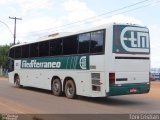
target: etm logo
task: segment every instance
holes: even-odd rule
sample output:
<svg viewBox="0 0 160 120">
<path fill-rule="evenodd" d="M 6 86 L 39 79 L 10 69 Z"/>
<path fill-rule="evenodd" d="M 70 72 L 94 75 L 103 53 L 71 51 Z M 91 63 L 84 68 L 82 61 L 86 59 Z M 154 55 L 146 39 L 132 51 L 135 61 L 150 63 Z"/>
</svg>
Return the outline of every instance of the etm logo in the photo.
<svg viewBox="0 0 160 120">
<path fill-rule="evenodd" d="M 136 27 L 125 27 L 122 31 L 120 37 L 121 44 L 124 49 L 129 52 L 143 52 L 148 53 L 149 51 L 149 38 L 148 29 L 144 28 Z"/>
<path fill-rule="evenodd" d="M 80 59 L 79 64 L 80 64 L 80 68 L 83 69 L 87 69 L 87 62 L 86 58 L 87 60 L 86 56 L 82 56 Z"/>
</svg>

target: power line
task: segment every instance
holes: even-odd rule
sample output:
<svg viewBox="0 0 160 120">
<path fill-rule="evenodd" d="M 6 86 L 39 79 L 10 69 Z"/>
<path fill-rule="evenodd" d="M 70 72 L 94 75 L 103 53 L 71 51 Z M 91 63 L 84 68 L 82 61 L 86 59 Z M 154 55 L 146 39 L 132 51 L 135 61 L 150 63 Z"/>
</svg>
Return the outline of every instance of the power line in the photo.
<svg viewBox="0 0 160 120">
<path fill-rule="evenodd" d="M 0 22 L 4 24 L 10 32 L 13 36 L 13 34 L 12 31 L 6 23 L 0 20 Z"/>
<path fill-rule="evenodd" d="M 151 4 L 146 4 L 147 5 L 140 6 L 133 9 L 128 10 L 111 15 L 114 15 L 107 16 L 103 18 L 109 18 L 109 17 L 115 16 L 115 15 L 118 15 L 123 13 L 131 12 L 132 11 L 139 9 L 150 6 Z M 98 21 L 98 20 L 92 20 L 85 23 L 84 23 L 80 25 L 88 24 L 88 22 L 94 22 L 94 21 Z M 160 1 L 156 1 L 154 4 L 156 3 L 160 3 Z M 64 29 L 67 29 L 67 28 L 64 28 Z M 68 27 L 69 28 L 69 27 Z M 73 27 L 72 28 L 73 28 Z M 57 31 L 58 31 L 58 30 Z"/>
<path fill-rule="evenodd" d="M 43 31 L 51 30 L 52 29 L 61 28 L 66 26 L 70 26 L 70 25 L 79 23 L 94 19 L 98 17 L 99 17 L 109 14 L 119 11 L 124 10 L 124 9 L 139 5 L 140 4 L 144 3 L 148 1 L 151 1 L 149 0 L 145 0 L 132 4 L 128 5 L 121 8 L 117 9 L 104 13 L 100 14 L 96 16 L 92 17 L 82 20 L 81 20 L 74 22 L 66 24 L 62 26 L 59 26 L 52 28 L 45 29 L 32 32 L 30 33 L 35 33 Z"/>
<path fill-rule="evenodd" d="M 130 12 L 135 10 L 139 9 L 150 6 L 150 4 L 149 4 L 142 6 L 132 9 L 126 11 L 120 12 L 109 16 L 103 17 L 106 18 L 107 18 L 117 15 L 124 13 Z M 99 20 L 93 20 L 89 21 L 85 23 L 84 23 L 80 25 L 88 24 L 88 22 L 92 22 L 97 21 Z M 62 29 L 67 29 L 71 27 L 66 28 L 68 27 Z M 57 30 L 53 32 L 55 32 L 59 30 L 62 30 L 60 29 Z M 160 2 L 160 1 L 155 2 L 158 3 Z M 79 27 L 79 26 L 78 25 L 78 27 Z M 72 26 L 72 28 L 73 28 L 73 27 Z"/>
<path fill-rule="evenodd" d="M 35 35 L 33 34 L 37 34 L 42 32 L 45 33 L 43 31 L 47 31 L 46 33 L 49 33 L 49 30 L 48 32 L 47 30 L 55 29 L 55 30 L 53 31 L 55 32 L 59 30 L 71 28 L 67 26 L 69 26 L 73 25 L 80 22 L 80 21 L 78 21 L 73 23 L 72 23 L 61 26 L 49 29 L 42 30 L 33 32 L 29 32 L 29 33 Z M 113 14 L 112 14 L 109 16 L 104 17 L 104 18 L 108 18 L 112 16 L 120 14 L 129 12 L 139 9 L 146 7 L 151 5 L 151 3 L 149 3 L 145 5 L 142 5 L 138 7 L 124 11 Z M 86 23 L 82 23 L 83 24 L 81 25 L 88 24 L 88 22 L 92 22 L 97 21 L 97 17 L 99 19 L 98 17 L 102 17 L 102 14 L 99 15 L 95 17 L 93 18 L 95 19 L 91 19 L 94 17 L 83 20 L 81 20 L 81 22 L 83 21 L 84 22 Z M 106 13 L 105 15 L 110 13 L 113 12 L 113 13 L 119 11 L 120 11 L 120 9 L 122 10 L 127 8 L 127 7 L 126 5 L 125 7 L 122 8 L 124 9 L 120 8 L 112 11 Z M 134 6 L 139 4 L 137 3 L 141 4 L 142 2 L 146 2 L 150 0 L 144 0 L 139 2 L 138 2 L 134 4 L 133 3 L 132 6 Z M 160 2 L 160 1 L 157 1 L 153 4 L 158 3 Z M 127 6 L 130 7 L 131 7 L 131 5 L 129 5 Z M 92 21 L 87 21 L 90 20 Z M 55 28 L 56 28 L 58 29 L 56 29 Z"/>
<path fill-rule="evenodd" d="M 113 14 L 109 16 L 104 17 L 102 18 L 107 18 L 120 14 L 129 12 L 139 9 L 150 6 L 151 4 L 150 3 L 145 5 L 144 5 L 131 9 L 117 13 Z M 91 22 L 97 21 L 97 19 L 93 20 L 92 18 L 91 21 L 87 21 L 86 23 L 84 23 L 81 25 L 88 24 L 88 22 Z M 160 1 L 157 1 L 153 4 L 158 3 L 160 2 Z M 67 27 L 62 29 L 70 28 L 71 27 L 68 27 L 64 26 Z M 61 30 L 61 29 L 59 29 L 55 31 Z M 98 16 L 97 18 L 99 19 Z M 73 27 L 72 26 L 72 28 L 73 28 Z"/>
</svg>

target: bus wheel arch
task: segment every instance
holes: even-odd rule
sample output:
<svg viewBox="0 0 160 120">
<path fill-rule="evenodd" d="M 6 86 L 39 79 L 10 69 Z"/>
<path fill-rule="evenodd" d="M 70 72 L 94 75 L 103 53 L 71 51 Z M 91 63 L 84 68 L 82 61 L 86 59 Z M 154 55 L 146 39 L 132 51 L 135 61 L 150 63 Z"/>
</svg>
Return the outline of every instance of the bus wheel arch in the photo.
<svg viewBox="0 0 160 120">
<path fill-rule="evenodd" d="M 67 77 L 64 79 L 63 86 L 63 90 L 67 98 L 73 99 L 76 98 L 76 85 L 74 79 L 71 77 Z"/>
<path fill-rule="evenodd" d="M 61 79 L 57 76 L 53 76 L 52 79 L 51 84 L 51 88 L 52 92 L 55 96 L 59 96 L 62 95 L 62 86 Z"/>
<path fill-rule="evenodd" d="M 14 82 L 15 86 L 19 88 L 23 86 L 20 84 L 20 78 L 18 73 L 15 73 L 14 78 Z"/>
</svg>

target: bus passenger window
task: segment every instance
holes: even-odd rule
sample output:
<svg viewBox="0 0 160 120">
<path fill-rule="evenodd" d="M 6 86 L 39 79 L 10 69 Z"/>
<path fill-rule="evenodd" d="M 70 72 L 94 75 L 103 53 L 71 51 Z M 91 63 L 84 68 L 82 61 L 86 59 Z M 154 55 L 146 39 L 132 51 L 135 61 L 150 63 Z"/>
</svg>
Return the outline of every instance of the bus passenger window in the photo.
<svg viewBox="0 0 160 120">
<path fill-rule="evenodd" d="M 15 56 L 15 48 L 11 48 L 9 52 L 9 57 L 13 59 Z"/>
<path fill-rule="evenodd" d="M 21 58 L 21 45 L 20 47 L 16 47 L 15 50 L 15 58 L 18 59 L 16 58 Z"/>
<path fill-rule="evenodd" d="M 39 57 L 48 56 L 49 56 L 49 41 L 43 41 L 45 42 L 40 42 L 39 45 Z"/>
<path fill-rule="evenodd" d="M 30 45 L 30 57 L 38 57 L 38 43 L 34 43 Z"/>
<path fill-rule="evenodd" d="M 26 45 L 22 46 L 22 58 L 28 58 L 29 56 L 29 45 Z"/>
<path fill-rule="evenodd" d="M 81 54 L 85 53 L 89 53 L 89 49 L 90 39 L 90 33 L 83 33 L 85 34 L 80 34 L 79 37 L 79 48 L 78 53 Z"/>
<path fill-rule="evenodd" d="M 104 44 L 104 31 L 102 30 L 100 31 L 96 31 L 91 33 L 91 42 L 90 49 L 90 53 L 96 53 L 103 52 L 104 46 L 103 48 Z"/>
<path fill-rule="evenodd" d="M 50 43 L 50 56 L 61 55 L 62 53 L 62 39 L 54 39 L 56 40 L 51 40 Z"/>
<path fill-rule="evenodd" d="M 77 35 L 72 36 L 66 37 L 63 39 L 63 55 L 76 54 L 77 54 L 78 44 Z"/>
</svg>

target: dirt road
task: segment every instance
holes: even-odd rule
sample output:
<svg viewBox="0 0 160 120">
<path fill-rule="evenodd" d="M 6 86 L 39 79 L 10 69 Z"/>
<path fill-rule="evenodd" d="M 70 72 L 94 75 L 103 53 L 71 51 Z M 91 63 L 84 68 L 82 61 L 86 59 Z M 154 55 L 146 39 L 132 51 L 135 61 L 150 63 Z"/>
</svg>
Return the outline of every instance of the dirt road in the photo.
<svg viewBox="0 0 160 120">
<path fill-rule="evenodd" d="M 105 98 L 96 98 L 78 97 L 80 98 L 74 100 L 70 99 L 68 99 L 65 97 L 57 97 L 52 95 L 50 91 L 32 88 L 16 88 L 11 84 L 8 83 L 8 80 L 0 80 L 0 113 L 19 113 L 24 114 L 22 113 L 49 114 L 111 114 L 116 113 L 120 114 L 133 113 L 160 113 L 160 82 L 152 82 L 150 94 L 130 95 L 124 96 L 120 96 Z"/>
</svg>

